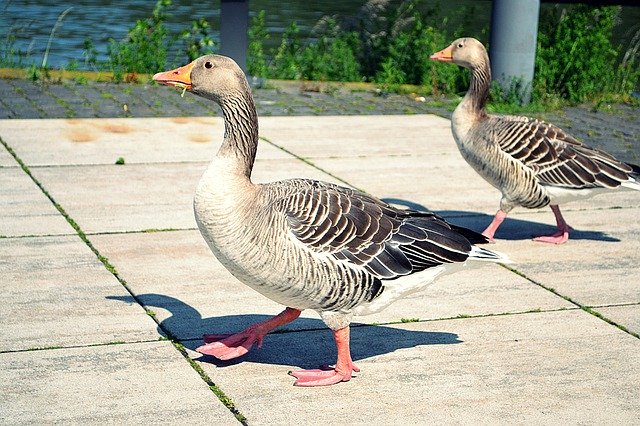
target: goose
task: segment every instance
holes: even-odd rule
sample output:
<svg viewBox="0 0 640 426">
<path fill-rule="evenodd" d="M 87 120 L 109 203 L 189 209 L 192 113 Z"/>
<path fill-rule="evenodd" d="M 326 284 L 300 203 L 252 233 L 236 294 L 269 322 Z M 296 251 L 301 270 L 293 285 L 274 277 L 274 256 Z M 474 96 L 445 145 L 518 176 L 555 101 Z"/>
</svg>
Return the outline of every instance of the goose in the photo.
<svg viewBox="0 0 640 426">
<path fill-rule="evenodd" d="M 452 63 L 470 69 L 470 87 L 463 99 L 453 112 L 451 122 L 453 136 L 462 156 L 480 176 L 502 193 L 499 208 L 491 224 L 481 233 L 492 241 L 496 231 L 511 210 L 517 206 L 534 209 L 549 205 L 556 219 L 557 231 L 553 235 L 534 238 L 535 241 L 559 244 L 568 241 L 570 228 L 560 212 L 559 205 L 573 200 L 587 198 L 604 192 L 625 189 L 640 190 L 640 167 L 620 161 L 603 151 L 589 147 L 555 125 L 532 118 L 521 116 L 487 114 L 485 108 L 491 84 L 490 64 L 486 49 L 481 42 L 473 38 L 460 38 L 431 56 L 433 60 Z"/>
<path fill-rule="evenodd" d="M 244 73 L 232 59 L 218 55 L 206 55 L 180 68 L 155 74 L 152 79 L 161 84 L 178 87 L 217 103 L 222 111 L 225 129 L 222 144 L 197 185 L 194 200 L 194 214 L 199 230 L 216 258 L 240 281 L 286 308 L 279 314 L 233 335 L 204 335 L 204 344 L 197 351 L 226 361 L 246 354 L 255 345 L 261 347 L 265 337 L 271 330 L 295 320 L 304 309 L 316 310 L 333 333 L 337 349 L 337 361 L 334 367 L 288 372 L 296 378 L 296 386 L 322 386 L 350 380 L 353 372 L 360 371 L 350 358 L 349 325 L 353 316 L 377 312 L 401 297 L 424 288 L 437 277 L 459 270 L 467 263 L 508 262 L 507 256 L 473 245 L 489 241 L 473 231 L 450 224 L 433 213 L 398 209 L 368 194 L 349 188 L 310 179 L 292 179 L 260 184 L 252 183 L 251 176 L 258 144 L 258 121 L 254 101 Z"/>
</svg>

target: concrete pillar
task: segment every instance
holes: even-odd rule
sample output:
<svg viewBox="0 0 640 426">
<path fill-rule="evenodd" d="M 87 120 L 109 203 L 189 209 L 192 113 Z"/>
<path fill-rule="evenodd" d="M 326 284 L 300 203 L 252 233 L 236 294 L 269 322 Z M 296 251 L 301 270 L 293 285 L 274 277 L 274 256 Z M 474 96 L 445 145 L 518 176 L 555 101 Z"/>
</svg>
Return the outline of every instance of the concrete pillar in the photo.
<svg viewBox="0 0 640 426">
<path fill-rule="evenodd" d="M 221 0 L 220 21 L 220 39 L 221 41 L 220 54 L 233 58 L 246 73 L 247 69 L 248 34 L 249 22 L 249 15 L 248 0 Z"/>
<path fill-rule="evenodd" d="M 540 0 L 493 0 L 491 21 L 490 56 L 493 79 L 501 84 L 504 90 L 509 90 L 514 79 L 521 81 L 520 92 L 521 101 L 524 105 L 530 101 L 535 59 Z"/>
</svg>

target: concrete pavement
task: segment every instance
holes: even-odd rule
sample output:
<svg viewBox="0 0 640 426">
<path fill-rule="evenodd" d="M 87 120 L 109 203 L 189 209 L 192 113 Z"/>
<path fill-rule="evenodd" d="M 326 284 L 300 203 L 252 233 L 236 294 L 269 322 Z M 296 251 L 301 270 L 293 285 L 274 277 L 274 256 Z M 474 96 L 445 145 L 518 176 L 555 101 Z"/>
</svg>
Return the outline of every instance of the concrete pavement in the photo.
<svg viewBox="0 0 640 426">
<path fill-rule="evenodd" d="M 508 269 L 495 264 L 445 277 L 425 291 L 398 302 L 377 315 L 357 318 L 352 333 L 352 356 L 362 370 L 352 381 L 325 388 L 295 389 L 286 371 L 335 361 L 335 347 L 330 333 L 313 311 L 266 339 L 263 347 L 234 362 L 220 362 L 194 352 L 203 333 L 232 332 L 280 311 L 281 307 L 237 282 L 214 258 L 197 231 L 190 203 L 197 180 L 221 142 L 223 125 L 220 117 L 0 120 L 0 287 L 5 298 L 0 310 L 0 421 L 4 424 L 51 423 L 183 423 L 272 425 L 277 424 L 410 424 L 442 423 L 633 424 L 640 418 L 640 273 L 637 265 L 640 258 L 640 193 L 620 192 L 569 205 L 562 211 L 575 230 L 569 243 L 555 247 L 531 242 L 530 236 L 554 230 L 551 210 L 516 210 L 500 228 L 494 248 L 509 254 L 515 263 Z M 402 205 L 419 206 L 439 212 L 454 223 L 482 230 L 498 206 L 499 194 L 475 175 L 458 154 L 445 118 L 424 114 L 388 116 L 261 117 L 261 139 L 253 178 L 258 182 L 304 176 L 348 184 Z"/>
</svg>

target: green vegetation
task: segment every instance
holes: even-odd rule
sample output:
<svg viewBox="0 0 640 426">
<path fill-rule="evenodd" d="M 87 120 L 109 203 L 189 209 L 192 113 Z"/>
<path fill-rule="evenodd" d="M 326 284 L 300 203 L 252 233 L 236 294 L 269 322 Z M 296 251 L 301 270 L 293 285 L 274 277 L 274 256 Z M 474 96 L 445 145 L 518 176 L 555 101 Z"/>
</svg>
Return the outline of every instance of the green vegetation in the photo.
<svg viewBox="0 0 640 426">
<path fill-rule="evenodd" d="M 466 91 L 469 77 L 467 71 L 458 67 L 431 61 L 428 56 L 461 35 L 472 36 L 486 42 L 487 27 L 475 34 L 465 30 L 476 14 L 473 6 L 460 9 L 455 16 L 443 16 L 438 6 L 425 11 L 419 0 L 400 2 L 370 0 L 353 16 L 326 16 L 319 20 L 308 39 L 304 39 L 295 20 L 286 28 L 277 47 L 267 50 L 265 43 L 269 38 L 264 10 L 254 15 L 249 29 L 248 73 L 261 78 L 374 83 L 384 91 L 404 93 L 408 90 L 427 96 L 456 96 Z M 532 93 L 532 103 L 524 109 L 533 112 L 558 107 L 565 103 L 594 102 L 599 105 L 611 101 L 632 102 L 631 91 L 640 89 L 640 30 L 636 33 L 628 47 L 613 43 L 612 31 L 621 11 L 620 7 L 594 7 L 583 5 L 557 5 L 543 8 L 539 28 L 535 78 Z M 111 72 L 115 81 L 136 81 L 140 74 L 149 74 L 179 65 L 207 53 L 215 53 L 218 49 L 209 23 L 203 19 L 197 19 L 177 34 L 170 34 L 165 22 L 171 13 L 172 0 L 157 0 L 150 16 L 135 23 L 123 40 L 109 40 L 107 61 L 99 61 L 94 43 L 90 38 L 86 39 L 79 59 L 68 64 L 67 70 L 75 70 L 82 66 L 86 69 Z M 29 52 L 22 52 L 15 48 L 16 35 L 21 29 L 12 27 L 0 43 L 0 67 L 27 67 L 27 77 L 34 80 L 50 78 L 46 52 L 41 65 L 37 65 Z M 515 80 L 512 89 L 505 92 L 494 86 L 489 108 L 494 111 L 521 111 L 518 84 Z M 50 43 L 68 8 L 60 16 L 51 32 Z M 454 20 L 462 23 L 452 31 L 450 23 Z M 80 77 L 76 77 L 78 84 L 87 83 Z M 175 48 L 181 53 L 170 58 Z"/>
<path fill-rule="evenodd" d="M 553 8 L 548 16 L 541 19 L 538 41 L 534 87 L 534 97 L 541 100 L 548 96 L 555 96 L 574 102 L 582 102 L 599 95 L 609 94 L 627 94 L 637 86 L 640 75 L 637 34 L 634 46 L 624 54 L 623 61 L 617 69 L 613 66 L 621 54 L 621 48 L 612 44 L 612 31 L 620 11 L 620 7 L 609 7 L 595 8 L 583 5 L 577 5 L 571 9 L 571 13 L 563 13 L 561 8 Z"/>
</svg>

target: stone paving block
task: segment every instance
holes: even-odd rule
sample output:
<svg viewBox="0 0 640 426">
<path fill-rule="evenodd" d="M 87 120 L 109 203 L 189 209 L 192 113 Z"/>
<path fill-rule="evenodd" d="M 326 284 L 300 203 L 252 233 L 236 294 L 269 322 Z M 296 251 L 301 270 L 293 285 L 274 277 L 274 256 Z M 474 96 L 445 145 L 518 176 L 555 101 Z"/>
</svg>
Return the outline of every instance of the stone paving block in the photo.
<svg viewBox="0 0 640 426">
<path fill-rule="evenodd" d="M 631 332 L 640 335 L 640 303 L 634 305 L 598 307 L 593 308 L 599 313 L 618 324 L 624 326 Z"/>
<path fill-rule="evenodd" d="M 543 244 L 525 240 L 497 240 L 496 249 L 508 253 L 515 262 L 514 267 L 532 279 L 554 289 L 581 304 L 591 306 L 630 303 L 640 303 L 640 270 L 638 266 L 638 254 L 640 250 L 640 228 L 637 223 L 638 209 L 626 209 L 596 210 L 587 214 L 583 212 L 571 212 L 565 216 L 569 224 L 575 228 L 568 242 L 560 246 Z M 550 226 L 542 233 L 553 232 L 554 227 Z"/>
<path fill-rule="evenodd" d="M 123 157 L 126 163 L 146 163 L 200 161 L 211 161 L 223 139 L 224 127 L 222 119 L 214 117 L 177 118 L 121 119 L 11 120 L 0 120 L 0 136 L 28 166 L 45 165 L 97 164 L 113 164 L 119 157 Z M 291 156 L 267 143 L 259 142 L 258 158 L 291 158 Z"/>
<path fill-rule="evenodd" d="M 284 307 L 271 301 L 238 281 L 216 260 L 197 230 L 138 234 L 93 235 L 89 238 L 102 255 L 106 256 L 137 296 L 155 312 L 156 316 L 171 333 L 182 339 L 196 339 L 207 333 L 223 333 L 239 331 L 258 321 L 280 312 Z M 446 318 L 462 315 L 487 315 L 534 310 L 575 308 L 575 306 L 517 275 L 497 265 L 488 265 L 444 277 L 422 292 L 416 293 L 396 302 L 380 313 L 354 318 L 357 323 L 379 323 L 398 322 L 402 320 Z M 284 327 L 290 329 L 327 328 L 314 311 L 305 311 L 300 319 Z M 122 302 L 133 303 L 132 298 L 124 298 Z"/>
<path fill-rule="evenodd" d="M 52 203 L 25 172 L 20 167 L 2 167 L 0 171 L 0 237 L 7 237 L 37 235 L 55 235 L 75 233 L 73 229 Z M 0 155 L 0 162 L 4 162 L 4 156 Z M 17 165 L 14 159 L 10 157 L 14 164 Z M 4 147 L 0 146 L 4 153 Z"/>
<path fill-rule="evenodd" d="M 155 229 L 183 229 L 196 227 L 192 204 L 196 186 L 208 163 L 194 163 L 134 164 L 121 166 L 111 165 L 33 168 L 32 172 L 52 196 L 79 225 L 83 231 L 89 233 L 135 231 Z M 293 159 L 271 160 L 257 160 L 253 176 L 254 182 L 264 182 L 292 177 L 305 177 L 336 182 L 336 180 L 301 161 Z M 74 183 L 74 191 L 68 191 L 70 181 Z"/>
<path fill-rule="evenodd" d="M 451 134 L 449 121 L 433 115 L 422 115 L 390 116 L 380 116 L 264 117 L 260 119 L 261 133 L 272 142 L 304 158 L 312 159 L 321 158 L 339 158 L 367 157 L 372 162 L 380 161 L 382 156 L 399 156 L 420 155 L 431 156 L 435 151 L 439 154 L 431 160 L 437 162 L 441 152 L 458 152 Z"/>
<path fill-rule="evenodd" d="M 156 340 L 160 337 L 153 322 L 138 305 L 127 305 L 107 297 L 123 297 L 129 294 L 78 236 L 56 237 L 6 238 L 0 240 L 0 290 L 4 296 L 0 311 L 0 351 L 16 351 L 48 347 L 85 345 L 125 341 Z"/>
<path fill-rule="evenodd" d="M 0 146 L 0 167 L 4 168 L 5 167 L 19 167 L 19 165 L 11 154 L 6 150 L 4 146 Z M 0 135 L 0 140 L 1 138 L 1 133 Z"/>
<path fill-rule="evenodd" d="M 353 158 L 321 158 L 312 160 L 314 164 L 334 175 L 339 176 L 354 186 L 380 198 L 415 209 L 427 209 L 437 211 L 445 211 L 450 214 L 461 215 L 473 215 L 491 212 L 492 215 L 498 208 L 500 196 L 496 190 L 483 180 L 477 177 L 476 173 L 456 154 L 438 154 L 437 159 L 417 156 L 393 157 L 394 156 Z"/>
<path fill-rule="evenodd" d="M 0 392 L 3 396 L 0 400 L 0 419 L 4 425 L 42 424 L 197 424 L 234 425 L 238 424 L 232 413 L 224 406 L 172 345 L 166 341 L 162 342 L 116 345 L 0 354 Z"/>
<path fill-rule="evenodd" d="M 333 339 L 328 331 L 286 333 L 270 336 L 261 350 L 255 350 L 236 362 L 215 362 L 213 358 L 191 353 L 215 382 L 224 389 L 252 425 L 289 424 L 317 424 L 321 414 L 322 424 L 583 424 L 633 424 L 640 415 L 636 397 L 640 375 L 640 340 L 584 312 L 568 311 L 415 323 L 390 326 L 352 328 L 352 355 L 361 372 L 349 382 L 322 388 L 296 388 L 286 371 L 301 368 L 313 368 L 336 359 Z"/>
</svg>

